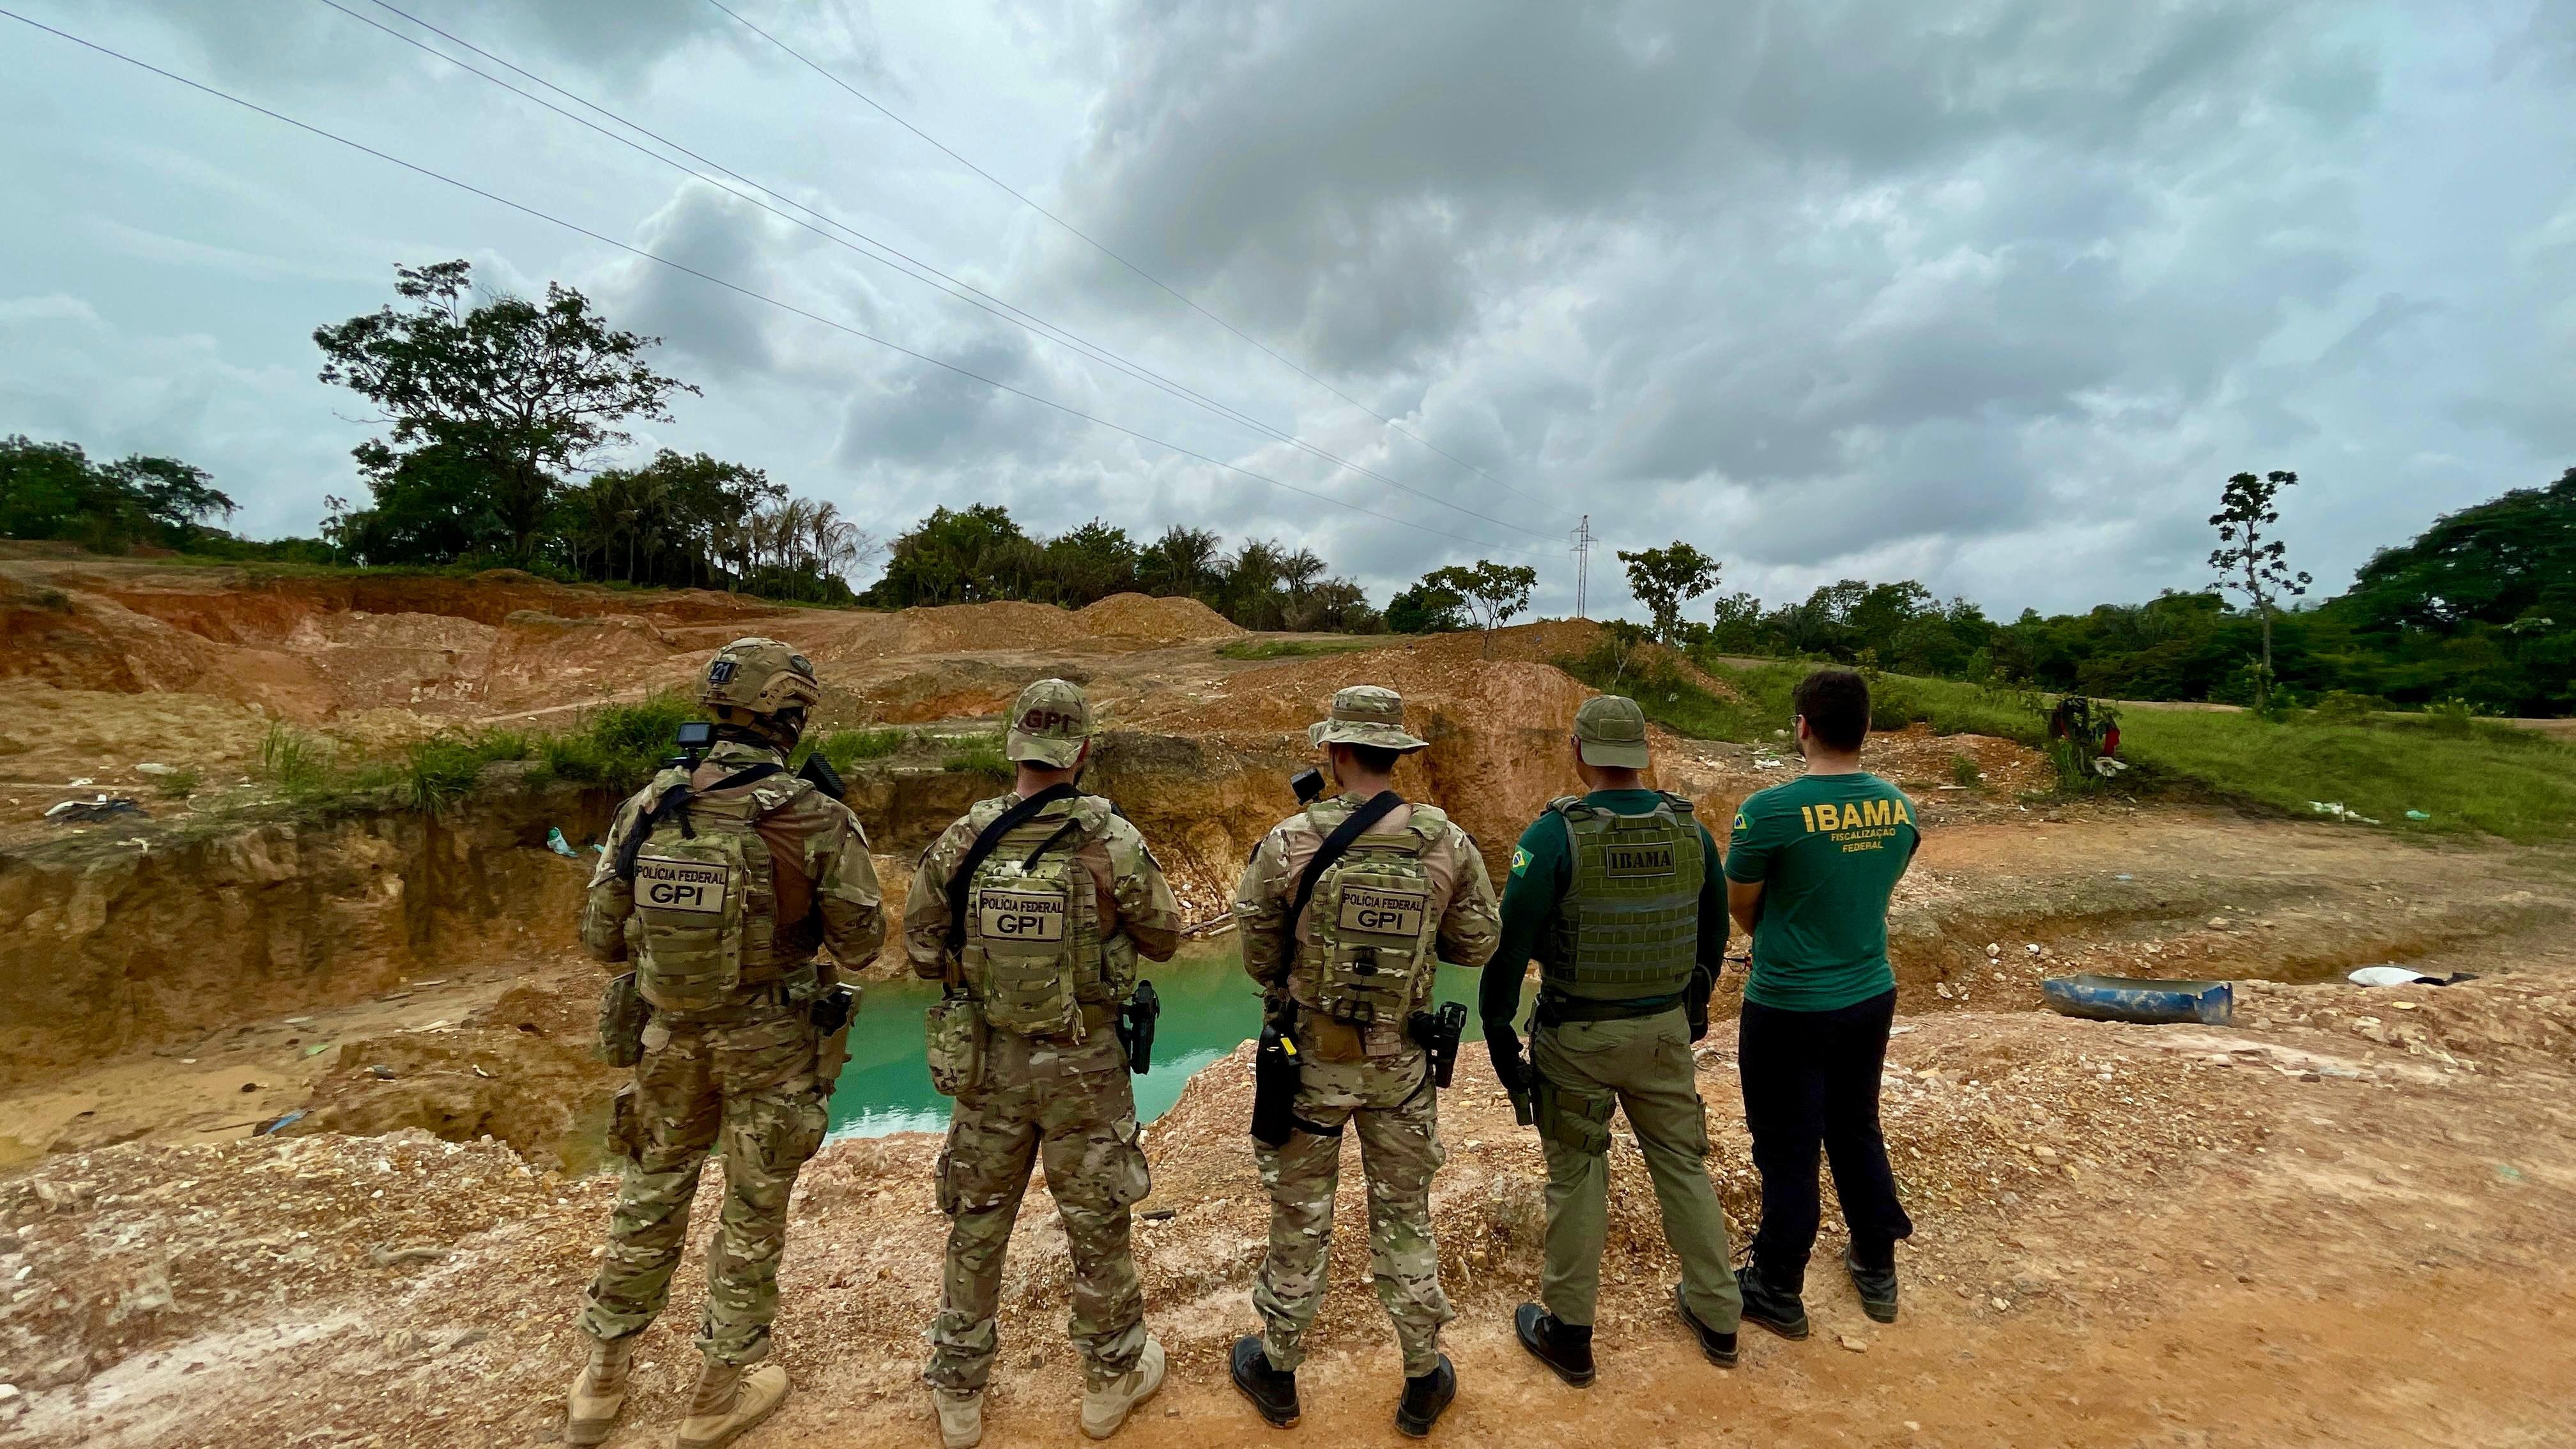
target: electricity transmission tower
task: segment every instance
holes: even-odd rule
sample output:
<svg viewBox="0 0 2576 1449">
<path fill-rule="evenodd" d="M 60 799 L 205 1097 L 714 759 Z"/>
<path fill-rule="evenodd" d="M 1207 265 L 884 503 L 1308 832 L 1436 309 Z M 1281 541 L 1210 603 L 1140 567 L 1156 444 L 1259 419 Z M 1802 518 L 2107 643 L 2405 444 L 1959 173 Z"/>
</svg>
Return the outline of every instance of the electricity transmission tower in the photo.
<svg viewBox="0 0 2576 1449">
<path fill-rule="evenodd" d="M 1576 616 L 1579 620 L 1587 617 L 1588 556 L 1592 544 L 1597 541 L 1589 527 L 1589 517 L 1586 513 L 1571 534 L 1572 542 L 1571 550 L 1577 565 Z"/>
</svg>

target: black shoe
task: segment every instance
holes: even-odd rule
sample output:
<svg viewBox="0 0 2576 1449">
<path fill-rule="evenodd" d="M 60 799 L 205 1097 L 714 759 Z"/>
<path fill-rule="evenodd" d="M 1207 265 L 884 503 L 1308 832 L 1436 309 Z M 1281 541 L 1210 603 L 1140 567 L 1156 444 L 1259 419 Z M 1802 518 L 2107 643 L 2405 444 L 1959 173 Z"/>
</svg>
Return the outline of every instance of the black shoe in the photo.
<svg viewBox="0 0 2576 1449">
<path fill-rule="evenodd" d="M 1435 1423 L 1456 1396 L 1456 1377 L 1450 1360 L 1443 1354 L 1432 1373 L 1406 1378 L 1404 1391 L 1396 1412 L 1395 1425 L 1400 1432 L 1411 1438 L 1427 1437 Z"/>
<path fill-rule="evenodd" d="M 1847 1250 L 1844 1259 L 1844 1265 L 1868 1317 L 1879 1323 L 1895 1323 L 1898 1317 L 1899 1295 L 1898 1279 L 1893 1266 L 1879 1270 L 1864 1269 Z"/>
<path fill-rule="evenodd" d="M 1591 1346 L 1592 1328 L 1566 1325 L 1534 1303 L 1520 1304 L 1514 1316 L 1516 1334 L 1523 1347 L 1569 1385 L 1579 1388 L 1589 1386 L 1596 1376 Z"/>
<path fill-rule="evenodd" d="M 1680 1317 L 1698 1341 L 1708 1359 L 1718 1366 L 1732 1368 L 1738 1364 L 1738 1335 L 1732 1331 L 1721 1333 L 1712 1329 L 1697 1317 L 1688 1306 L 1683 1288 L 1677 1284 L 1674 1295 L 1674 1302 Z"/>
<path fill-rule="evenodd" d="M 1749 1265 L 1736 1271 L 1742 1303 L 1742 1317 L 1787 1339 L 1802 1340 L 1809 1336 L 1810 1327 L 1802 1299 L 1798 1294 L 1777 1292 L 1763 1285 L 1754 1267 Z"/>
<path fill-rule="evenodd" d="M 1270 1367 L 1261 1339 L 1248 1335 L 1235 1341 L 1230 1354 L 1230 1374 L 1233 1384 L 1271 1426 L 1284 1429 L 1297 1425 L 1300 1416 L 1294 1372 L 1279 1372 Z"/>
</svg>

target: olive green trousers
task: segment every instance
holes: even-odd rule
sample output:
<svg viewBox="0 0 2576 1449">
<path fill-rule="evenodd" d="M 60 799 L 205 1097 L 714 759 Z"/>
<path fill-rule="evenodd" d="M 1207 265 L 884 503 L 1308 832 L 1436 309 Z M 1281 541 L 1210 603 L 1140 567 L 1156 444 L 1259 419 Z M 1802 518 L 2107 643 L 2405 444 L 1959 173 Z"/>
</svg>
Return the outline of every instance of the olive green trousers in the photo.
<svg viewBox="0 0 2576 1449">
<path fill-rule="evenodd" d="M 1709 1147 L 1683 1010 L 1677 1007 L 1652 1017 L 1539 1026 L 1531 1038 L 1537 1118 L 1549 1176 L 1545 1197 L 1547 1224 L 1541 1298 L 1550 1315 L 1571 1326 L 1593 1323 L 1608 1222 L 1609 1155 L 1613 1112 L 1625 1110 L 1658 1197 L 1665 1239 L 1681 1261 L 1683 1297 L 1693 1315 L 1714 1332 L 1734 1332 L 1739 1325 L 1741 1302 L 1730 1264 L 1728 1226 L 1705 1163 Z"/>
</svg>

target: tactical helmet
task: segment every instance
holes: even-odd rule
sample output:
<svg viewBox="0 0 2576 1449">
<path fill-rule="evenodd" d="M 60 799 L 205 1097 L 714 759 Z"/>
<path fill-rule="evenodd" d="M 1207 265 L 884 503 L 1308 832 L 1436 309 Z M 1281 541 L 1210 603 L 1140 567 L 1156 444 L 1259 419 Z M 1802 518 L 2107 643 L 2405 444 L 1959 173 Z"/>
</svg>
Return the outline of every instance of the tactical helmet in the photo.
<svg viewBox="0 0 2576 1449">
<path fill-rule="evenodd" d="M 707 666 L 697 700 L 725 722 L 760 724 L 792 709 L 800 715 L 821 700 L 821 691 L 810 661 L 784 642 L 760 637 L 735 640 L 717 652 Z"/>
</svg>

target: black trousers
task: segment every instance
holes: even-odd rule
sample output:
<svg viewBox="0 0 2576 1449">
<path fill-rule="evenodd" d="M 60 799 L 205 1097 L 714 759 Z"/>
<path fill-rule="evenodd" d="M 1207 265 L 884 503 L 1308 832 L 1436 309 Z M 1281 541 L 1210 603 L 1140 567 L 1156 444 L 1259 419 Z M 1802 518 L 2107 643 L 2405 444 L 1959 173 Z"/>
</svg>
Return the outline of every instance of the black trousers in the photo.
<svg viewBox="0 0 2576 1449">
<path fill-rule="evenodd" d="M 1896 1001 L 1894 990 L 1831 1012 L 1796 1012 L 1744 1002 L 1740 1019 L 1739 1072 L 1753 1158 L 1762 1179 L 1762 1216 L 1750 1253 L 1763 1286 L 1782 1292 L 1799 1292 L 1820 1221 L 1819 1147 L 1829 1162 L 1856 1259 L 1867 1269 L 1892 1266 L 1894 1241 L 1911 1236 L 1912 1225 L 1898 1200 L 1879 1120 L 1880 1077 Z"/>
</svg>

